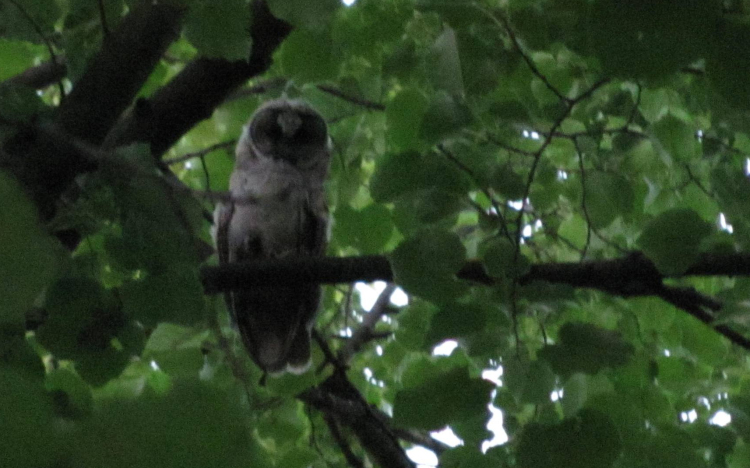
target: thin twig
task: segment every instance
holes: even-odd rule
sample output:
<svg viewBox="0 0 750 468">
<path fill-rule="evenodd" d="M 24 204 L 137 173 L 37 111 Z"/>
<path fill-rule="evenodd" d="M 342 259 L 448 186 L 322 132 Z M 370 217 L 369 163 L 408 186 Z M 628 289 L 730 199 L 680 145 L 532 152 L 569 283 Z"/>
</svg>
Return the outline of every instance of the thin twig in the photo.
<svg viewBox="0 0 750 468">
<path fill-rule="evenodd" d="M 108 37 L 110 32 L 108 26 L 104 4 L 103 0 L 98 0 L 97 2 L 99 10 L 100 20 L 103 33 L 104 37 Z"/>
<path fill-rule="evenodd" d="M 324 412 L 323 417 L 334 440 L 343 454 L 348 464 L 354 468 L 362 468 L 365 466 L 362 460 L 354 454 L 348 442 L 341 433 L 338 424 L 333 416 L 332 416 Z"/>
<path fill-rule="evenodd" d="M 581 188 L 582 192 L 581 201 L 581 206 L 586 222 L 587 227 L 586 234 L 586 241 L 581 253 L 581 260 L 584 259 L 590 246 L 592 226 L 591 220 L 587 206 L 586 176 L 585 167 L 583 159 L 583 155 L 577 138 L 572 140 L 578 156 L 579 165 L 581 176 Z"/>
<path fill-rule="evenodd" d="M 475 8 L 485 15 L 498 26 L 506 31 L 515 49 L 521 56 L 533 74 L 542 81 L 547 88 L 559 99 L 569 104 L 573 101 L 561 93 L 536 66 L 531 57 L 526 54 L 508 20 L 504 15 L 498 12 L 496 16 L 491 12 L 474 3 Z"/>
<path fill-rule="evenodd" d="M 500 207 L 497 201 L 489 190 L 482 185 L 472 169 L 467 166 L 457 158 L 441 144 L 437 145 L 437 147 L 442 154 L 450 161 L 469 176 L 480 191 L 487 197 L 495 211 L 499 221 L 500 229 L 503 234 L 509 241 L 514 242 L 513 238 L 508 230 L 507 224 Z"/>
<path fill-rule="evenodd" d="M 371 110 L 384 111 L 385 109 L 385 105 L 354 96 L 349 95 L 338 89 L 328 85 L 320 84 L 316 86 L 319 90 L 339 98 L 348 102 Z"/>
<path fill-rule="evenodd" d="M 162 161 L 168 165 L 178 164 L 194 158 L 201 158 L 218 149 L 225 149 L 234 147 L 238 141 L 234 140 L 231 140 L 229 141 L 217 143 L 206 148 L 193 152 L 188 153 L 172 158 L 166 158 Z"/>
<path fill-rule="evenodd" d="M 396 289 L 396 285 L 389 282 L 378 297 L 368 313 L 365 315 L 361 325 L 353 333 L 351 337 L 339 351 L 338 356 L 338 360 L 343 363 L 348 363 L 355 354 L 367 343 L 379 335 L 375 331 L 375 327 L 382 317 L 387 314 L 391 296 Z"/>
</svg>

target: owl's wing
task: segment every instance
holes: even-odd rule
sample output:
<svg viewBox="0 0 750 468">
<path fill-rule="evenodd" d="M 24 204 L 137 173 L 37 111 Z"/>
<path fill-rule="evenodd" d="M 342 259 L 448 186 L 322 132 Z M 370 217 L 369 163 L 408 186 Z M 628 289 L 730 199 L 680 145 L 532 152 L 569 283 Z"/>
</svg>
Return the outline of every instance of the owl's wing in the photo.
<svg viewBox="0 0 750 468">
<path fill-rule="evenodd" d="M 234 210 L 234 203 L 227 204 L 219 203 L 216 207 L 214 213 L 214 225 L 212 233 L 218 256 L 220 265 L 229 263 L 229 230 L 232 217 Z M 231 292 L 224 292 L 225 302 L 229 308 L 231 304 Z M 233 313 L 232 318 L 234 319 Z"/>
</svg>

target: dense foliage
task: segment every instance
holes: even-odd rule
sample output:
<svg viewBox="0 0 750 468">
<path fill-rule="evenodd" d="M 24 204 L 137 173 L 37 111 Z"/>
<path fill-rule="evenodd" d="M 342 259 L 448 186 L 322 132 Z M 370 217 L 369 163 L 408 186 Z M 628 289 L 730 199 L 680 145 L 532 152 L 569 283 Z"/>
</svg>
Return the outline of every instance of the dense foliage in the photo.
<svg viewBox="0 0 750 468">
<path fill-rule="evenodd" d="M 443 467 L 750 467 L 750 179 L 750 1 L 735 0 L 360 0 L 348 7 L 335 0 L 146 0 L 0 0 L 0 466 L 71 467 L 277 467 L 411 466 L 405 450 L 421 445 L 437 453 Z M 218 268 L 210 249 L 210 212 L 217 193 L 226 190 L 234 143 L 248 117 L 260 103 L 279 96 L 305 99 L 327 117 L 334 147 L 328 192 L 333 224 L 328 256 L 357 258 L 322 265 L 285 263 L 230 272 Z M 318 323 L 313 368 L 303 376 L 269 376 L 265 387 L 231 327 L 220 293 L 230 282 L 298 281 L 301 274 L 328 282 Z M 388 303 L 393 284 L 374 302 L 352 280 L 390 279 L 407 293 L 408 301 Z M 463 443 L 453 448 L 429 436 L 448 426 Z M 498 407 L 502 414 L 501 444 L 487 448 Z M 450 353 L 432 353 L 448 339 L 458 344 Z"/>
</svg>

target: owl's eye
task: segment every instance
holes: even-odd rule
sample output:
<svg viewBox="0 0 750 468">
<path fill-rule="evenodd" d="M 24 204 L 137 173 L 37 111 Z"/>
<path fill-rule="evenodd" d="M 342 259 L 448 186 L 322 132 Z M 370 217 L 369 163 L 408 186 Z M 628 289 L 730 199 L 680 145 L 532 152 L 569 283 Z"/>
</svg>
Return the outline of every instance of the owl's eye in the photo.
<svg viewBox="0 0 750 468">
<path fill-rule="evenodd" d="M 327 128 L 325 122 L 319 116 L 313 115 L 302 115 L 302 124 L 299 129 L 295 134 L 293 140 L 297 144 L 324 144 L 327 138 Z"/>
</svg>

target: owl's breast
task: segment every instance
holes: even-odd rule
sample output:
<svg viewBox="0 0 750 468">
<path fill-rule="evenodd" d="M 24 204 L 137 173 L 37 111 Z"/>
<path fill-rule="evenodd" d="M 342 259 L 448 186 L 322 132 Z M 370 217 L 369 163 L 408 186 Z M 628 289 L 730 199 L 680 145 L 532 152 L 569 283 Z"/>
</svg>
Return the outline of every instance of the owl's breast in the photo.
<svg viewBox="0 0 750 468">
<path fill-rule="evenodd" d="M 257 257 L 275 257 L 282 256 L 294 251 L 300 243 L 300 236 L 304 235 L 300 228 L 304 224 L 305 206 L 308 201 L 309 191 L 301 174 L 294 168 L 268 161 L 268 163 L 258 164 L 253 170 L 235 171 L 230 182 L 230 188 L 233 196 L 247 201 L 236 204 L 229 229 L 229 249 L 241 248 L 249 243 L 255 246 Z"/>
</svg>

